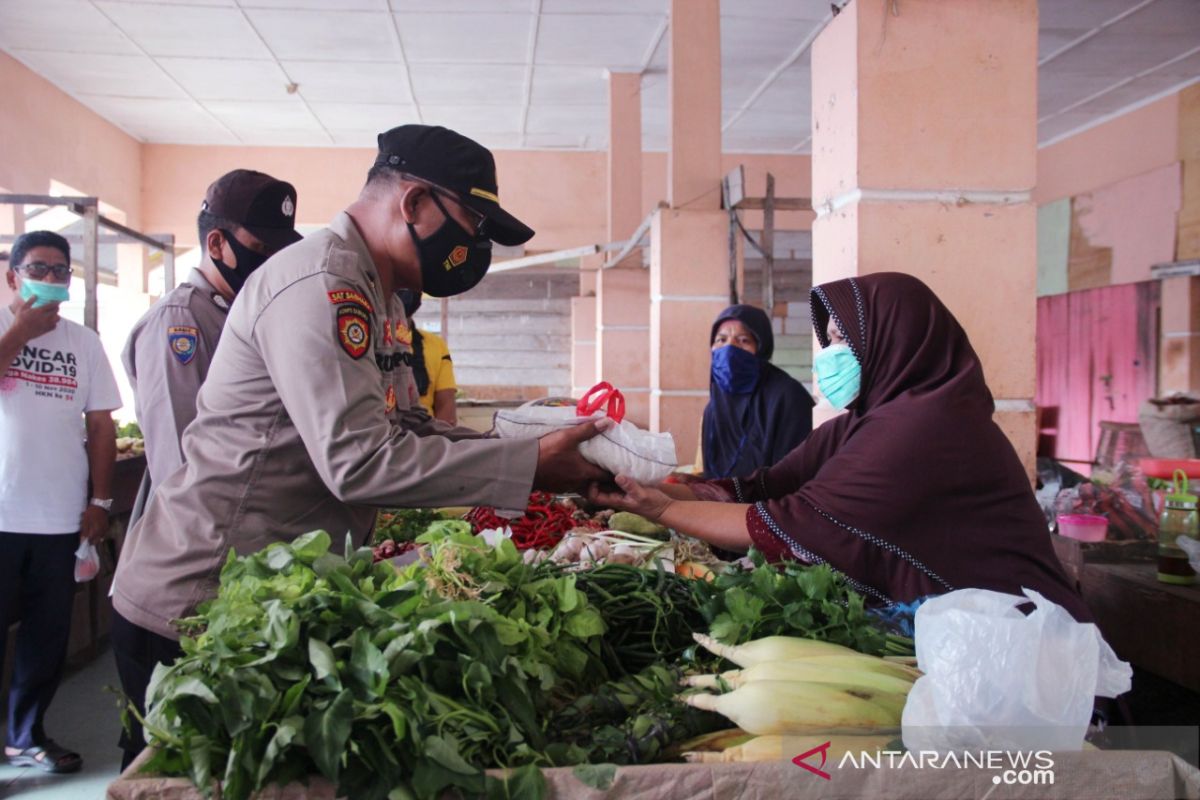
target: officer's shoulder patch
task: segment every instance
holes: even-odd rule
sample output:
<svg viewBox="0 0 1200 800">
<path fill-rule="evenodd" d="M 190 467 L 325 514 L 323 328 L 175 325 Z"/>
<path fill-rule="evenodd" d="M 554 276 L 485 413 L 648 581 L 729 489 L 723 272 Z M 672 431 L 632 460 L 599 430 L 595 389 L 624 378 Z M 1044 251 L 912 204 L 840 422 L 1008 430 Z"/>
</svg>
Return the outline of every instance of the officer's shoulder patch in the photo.
<svg viewBox="0 0 1200 800">
<path fill-rule="evenodd" d="M 352 289 L 337 289 L 328 292 L 327 295 L 330 303 L 335 305 L 348 304 L 356 304 L 362 306 L 369 313 L 373 313 L 373 307 L 370 301 L 361 293 Z"/>
<path fill-rule="evenodd" d="M 193 359 L 197 351 L 198 335 L 198 328 L 190 326 L 170 326 L 167 331 L 168 344 L 171 354 L 183 365 L 189 364 Z"/>
<path fill-rule="evenodd" d="M 370 315 L 366 307 L 358 303 L 346 301 L 340 305 L 337 310 L 336 324 L 338 341 L 344 351 L 354 359 L 359 359 L 366 353 L 370 346 Z"/>
</svg>

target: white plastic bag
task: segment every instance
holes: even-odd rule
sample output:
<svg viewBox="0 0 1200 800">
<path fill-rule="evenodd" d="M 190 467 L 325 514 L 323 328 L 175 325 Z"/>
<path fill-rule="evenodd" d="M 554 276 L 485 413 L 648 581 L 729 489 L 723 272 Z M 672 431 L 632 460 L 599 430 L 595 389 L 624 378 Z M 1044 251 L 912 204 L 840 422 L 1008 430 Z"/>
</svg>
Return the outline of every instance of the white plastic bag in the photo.
<svg viewBox="0 0 1200 800">
<path fill-rule="evenodd" d="M 539 406 L 535 400 L 516 409 L 498 411 L 494 416 L 494 431 L 502 438 L 536 438 L 552 432 L 602 418 L 606 413 L 618 423 L 612 427 L 580 445 L 580 453 L 585 459 L 615 474 L 624 474 L 642 483 L 657 483 L 666 478 L 677 465 L 674 441 L 670 433 L 657 434 L 642 430 L 632 423 L 623 420 L 624 401 L 619 392 L 605 382 L 591 388 L 576 407 L 559 407 Z M 607 413 L 598 409 L 606 401 L 608 405 Z"/>
<path fill-rule="evenodd" d="M 1064 751 L 1081 750 L 1092 713 L 1095 696 L 1114 697 L 1129 690 L 1132 672 L 1128 664 L 1119 660 L 1093 624 L 1077 623 L 1064 608 L 1025 588 L 1026 598 L 980 589 L 964 589 L 925 601 L 915 615 L 915 642 L 919 668 L 925 673 L 912 687 L 902 717 L 903 742 L 908 750 L 967 751 L 1014 749 Z M 1016 608 L 1031 601 L 1036 609 L 1027 615 Z"/>
<path fill-rule="evenodd" d="M 98 575 L 100 568 L 99 553 L 91 541 L 83 540 L 75 552 L 76 560 L 74 571 L 75 581 L 79 583 L 90 581 Z"/>
</svg>

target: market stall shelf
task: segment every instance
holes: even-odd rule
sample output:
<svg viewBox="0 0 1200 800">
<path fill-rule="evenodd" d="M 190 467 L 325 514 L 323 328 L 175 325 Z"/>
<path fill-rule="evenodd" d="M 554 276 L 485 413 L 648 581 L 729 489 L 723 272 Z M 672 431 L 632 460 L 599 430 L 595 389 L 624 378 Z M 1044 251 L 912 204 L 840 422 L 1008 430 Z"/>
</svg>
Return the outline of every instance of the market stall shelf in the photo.
<svg viewBox="0 0 1200 800">
<path fill-rule="evenodd" d="M 1136 666 L 1195 692 L 1200 692 L 1200 640 L 1195 635 L 1196 623 L 1200 618 L 1200 587 L 1172 585 L 1158 582 L 1154 562 L 1133 563 L 1087 563 L 1080 573 L 1081 590 L 1085 601 L 1093 612 L 1100 630 L 1119 656 Z"/>
<path fill-rule="evenodd" d="M 1157 543 L 1153 541 L 1130 540 L 1087 542 L 1055 534 L 1051 534 L 1051 539 L 1056 554 L 1068 576 L 1077 589 L 1080 589 L 1080 577 L 1085 565 L 1092 564 L 1127 563 L 1138 563 L 1153 564 L 1157 556 Z"/>
</svg>

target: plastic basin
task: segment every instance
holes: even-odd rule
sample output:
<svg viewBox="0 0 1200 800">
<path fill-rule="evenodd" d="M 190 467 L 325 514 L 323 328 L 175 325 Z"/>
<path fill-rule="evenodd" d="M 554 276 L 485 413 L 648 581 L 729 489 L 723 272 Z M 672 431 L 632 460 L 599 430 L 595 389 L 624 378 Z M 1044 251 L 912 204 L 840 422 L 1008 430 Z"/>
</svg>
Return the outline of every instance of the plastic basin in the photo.
<svg viewBox="0 0 1200 800">
<path fill-rule="evenodd" d="M 1071 515 L 1062 515 L 1057 517 L 1058 530 L 1060 535 L 1086 542 L 1094 542 L 1103 541 L 1106 537 L 1108 522 L 1105 517 L 1096 515 L 1075 514 Z"/>
</svg>

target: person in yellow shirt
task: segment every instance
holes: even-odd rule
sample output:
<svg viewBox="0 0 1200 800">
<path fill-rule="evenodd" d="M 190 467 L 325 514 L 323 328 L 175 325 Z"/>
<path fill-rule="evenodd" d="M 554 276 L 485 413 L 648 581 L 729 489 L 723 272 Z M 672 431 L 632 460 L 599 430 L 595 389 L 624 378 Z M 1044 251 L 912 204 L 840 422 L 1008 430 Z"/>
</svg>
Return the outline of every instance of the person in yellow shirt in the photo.
<svg viewBox="0 0 1200 800">
<path fill-rule="evenodd" d="M 456 393 L 457 389 L 452 360 L 445 340 L 438 335 L 418 328 L 413 317 L 421 304 L 422 296 L 410 290 L 401 290 L 400 295 L 411 327 L 414 360 L 412 366 L 422 406 L 434 417 L 451 425 L 457 425 Z"/>
</svg>

